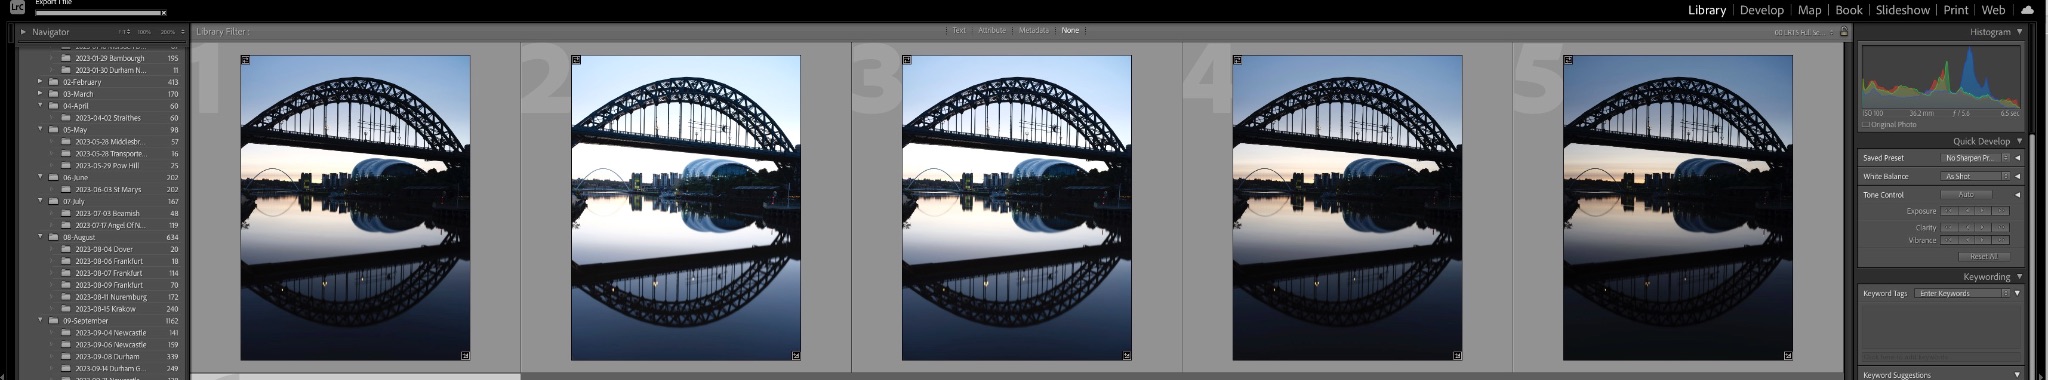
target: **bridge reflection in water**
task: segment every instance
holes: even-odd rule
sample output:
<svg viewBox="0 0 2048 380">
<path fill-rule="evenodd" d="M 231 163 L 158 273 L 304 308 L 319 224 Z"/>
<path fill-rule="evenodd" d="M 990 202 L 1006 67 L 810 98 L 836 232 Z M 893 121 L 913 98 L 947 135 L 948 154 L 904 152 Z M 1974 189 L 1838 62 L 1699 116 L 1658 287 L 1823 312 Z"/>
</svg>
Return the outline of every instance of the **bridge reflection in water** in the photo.
<svg viewBox="0 0 2048 380">
<path fill-rule="evenodd" d="M 595 194 L 581 207 L 572 207 L 574 251 L 570 265 L 572 294 L 572 360 L 788 360 L 792 351 L 799 351 L 800 224 L 797 216 L 771 216 L 756 209 L 619 194 Z"/>
<path fill-rule="evenodd" d="M 257 197 L 242 205 L 242 360 L 458 360 L 460 352 L 469 350 L 469 252 L 467 217 L 438 214 L 427 204 L 338 200 L 320 196 L 283 194 Z"/>
<path fill-rule="evenodd" d="M 1781 360 L 1784 352 L 1792 350 L 1792 225 L 1789 218 L 1756 212 L 1746 205 L 1679 202 L 1626 194 L 1581 194 L 1576 201 L 1566 203 L 1564 245 L 1564 358 L 1568 360 Z"/>
<path fill-rule="evenodd" d="M 1097 211 L 1085 203 L 1074 205 L 996 200 L 983 196 L 951 195 L 917 196 L 905 204 L 903 272 L 904 360 L 1118 360 L 1131 346 L 1130 242 L 1131 222 L 1129 213 Z"/>
<path fill-rule="evenodd" d="M 1233 308 L 1234 360 L 1452 360 L 1452 352 L 1462 350 L 1462 274 L 1461 221 L 1457 212 L 1441 212 L 1393 202 L 1338 201 L 1309 196 L 1254 196 L 1235 203 L 1233 239 L 1234 277 Z"/>
</svg>

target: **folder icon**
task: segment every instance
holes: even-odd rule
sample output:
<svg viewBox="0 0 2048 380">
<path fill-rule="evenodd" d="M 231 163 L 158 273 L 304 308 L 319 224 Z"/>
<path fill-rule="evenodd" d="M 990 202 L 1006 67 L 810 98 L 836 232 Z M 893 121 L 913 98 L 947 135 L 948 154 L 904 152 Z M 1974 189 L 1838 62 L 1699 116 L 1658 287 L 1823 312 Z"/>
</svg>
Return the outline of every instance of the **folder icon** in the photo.
<svg viewBox="0 0 2048 380">
<path fill-rule="evenodd" d="M 63 265 L 69 265 L 73 263 L 72 259 L 68 257 L 64 257 L 60 258 L 60 264 Z M 68 246 L 65 247 L 68 248 Z M 65 250 L 68 251 L 68 249 Z"/>
<path fill-rule="evenodd" d="M 59 324 L 60 322 L 59 318 L 54 317 L 50 317 L 46 318 L 49 324 Z M 68 332 L 67 334 L 63 334 L 68 336 Z"/>
<path fill-rule="evenodd" d="M 60 192 L 65 193 L 70 193 L 72 190 L 70 186 L 60 186 Z"/>
<path fill-rule="evenodd" d="M 60 224 L 60 228 L 63 229 L 69 229 L 73 226 L 72 225 L 71 223 L 67 221 L 68 222 L 61 222 Z"/>
<path fill-rule="evenodd" d="M 61 114 L 60 117 L 60 121 L 71 121 L 72 117 L 68 114 Z"/>
<path fill-rule="evenodd" d="M 72 140 L 68 138 L 60 138 L 60 144 L 63 145 L 68 145 L 72 144 Z"/>
<path fill-rule="evenodd" d="M 59 80 L 56 78 L 48 78 L 48 85 L 53 86 L 55 86 L 60 85 Z"/>
<path fill-rule="evenodd" d="M 71 163 L 67 162 L 60 162 L 60 168 L 63 169 L 68 169 L 72 168 L 72 167 Z"/>
<path fill-rule="evenodd" d="M 61 238 L 58 234 L 51 233 L 53 234 L 47 234 L 47 240 L 50 241 L 57 241 Z"/>
<path fill-rule="evenodd" d="M 68 305 L 60 305 L 60 309 L 59 307 L 60 312 L 72 312 L 72 307 Z"/>
<path fill-rule="evenodd" d="M 63 74 L 68 74 L 72 73 L 72 67 L 68 66 L 64 66 L 60 68 L 60 73 Z"/>
<path fill-rule="evenodd" d="M 51 102 L 47 103 L 48 109 L 55 110 L 59 108 L 59 104 L 55 102 Z"/>
<path fill-rule="evenodd" d="M 59 369 L 60 369 L 60 372 L 71 372 L 73 368 L 69 365 L 61 365 Z"/>
<path fill-rule="evenodd" d="M 67 150 L 60 150 L 60 157 L 71 157 L 72 155 L 71 151 Z"/>
<path fill-rule="evenodd" d="M 68 54 L 63 54 L 65 55 L 60 55 L 60 59 L 58 59 L 62 62 L 71 62 L 72 60 L 72 56 Z"/>
<path fill-rule="evenodd" d="M 51 205 L 58 205 L 60 201 L 59 200 L 58 198 L 48 198 L 48 204 Z"/>
<path fill-rule="evenodd" d="M 61 293 L 59 299 L 62 301 L 68 301 L 72 300 L 72 294 L 68 293 Z M 64 347 L 68 349 L 68 346 Z"/>
<path fill-rule="evenodd" d="M 49 133 L 58 133 L 59 131 L 59 127 L 55 126 L 48 126 L 48 129 Z M 68 116 L 69 115 L 65 116 L 65 120 L 68 120 Z"/>
<path fill-rule="evenodd" d="M 59 343 L 60 348 L 72 348 L 72 343 L 67 340 L 65 341 L 60 341 L 60 345 Z"/>
<path fill-rule="evenodd" d="M 60 282 L 60 288 L 63 289 L 68 289 L 72 288 L 72 283 L 71 283 L 67 281 L 62 281 L 64 282 Z"/>
<path fill-rule="evenodd" d="M 63 352 L 65 353 L 60 353 L 59 358 L 61 360 L 72 360 L 72 355 L 67 352 Z"/>
<path fill-rule="evenodd" d="M 60 270 L 60 277 L 68 277 L 72 275 L 72 271 L 68 269 L 62 269 L 64 270 Z M 68 310 L 68 305 L 66 308 L 67 312 Z"/>
<path fill-rule="evenodd" d="M 72 331 L 68 329 L 60 329 L 59 334 L 61 336 L 70 336 L 72 335 Z"/>
<path fill-rule="evenodd" d="M 48 181 L 57 181 L 59 180 L 59 176 L 54 174 L 52 174 L 48 176 Z"/>
<path fill-rule="evenodd" d="M 60 247 L 60 253 L 72 253 L 72 247 L 67 245 Z M 65 258 L 65 263 L 69 265 L 69 258 Z"/>
<path fill-rule="evenodd" d="M 52 98 L 56 98 L 60 97 L 60 93 L 58 91 L 54 90 L 50 90 L 49 92 L 48 90 L 48 97 Z"/>
<path fill-rule="evenodd" d="M 61 210 L 60 213 L 60 217 L 71 217 L 72 215 L 72 211 L 67 209 L 65 210 Z"/>
</svg>

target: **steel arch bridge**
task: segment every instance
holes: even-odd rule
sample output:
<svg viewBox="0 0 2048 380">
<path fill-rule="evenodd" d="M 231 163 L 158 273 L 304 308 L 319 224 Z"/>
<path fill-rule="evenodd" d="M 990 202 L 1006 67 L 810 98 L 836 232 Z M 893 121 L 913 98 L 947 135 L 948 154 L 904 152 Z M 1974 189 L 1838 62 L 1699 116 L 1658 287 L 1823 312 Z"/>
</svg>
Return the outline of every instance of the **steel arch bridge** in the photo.
<svg viewBox="0 0 2048 380">
<path fill-rule="evenodd" d="M 1688 77 L 1668 77 L 1643 82 L 1616 93 L 1593 106 L 1567 124 L 1564 129 L 1565 145 L 1579 143 L 1735 158 L 1766 162 L 1773 170 L 1789 169 L 1791 146 L 1783 142 L 1777 132 L 1753 105 L 1731 90 L 1711 81 Z"/>
<path fill-rule="evenodd" d="M 600 144 L 771 161 L 784 170 L 796 169 L 800 163 L 800 148 L 789 140 L 780 126 L 758 103 L 737 89 L 718 81 L 695 77 L 677 77 L 655 81 L 627 91 L 594 110 L 572 128 L 572 147 L 585 142 Z"/>
<path fill-rule="evenodd" d="M 579 265 L 573 263 L 573 286 L 609 308 L 635 320 L 666 327 L 690 327 L 707 325 L 731 316 L 759 297 L 791 261 L 800 260 L 799 247 L 792 236 L 781 233 L 771 245 L 727 251 L 612 263 Z M 692 282 L 708 281 L 717 285 L 700 285 Z"/>
<path fill-rule="evenodd" d="M 297 317 L 320 324 L 342 327 L 357 327 L 373 325 L 394 319 L 419 303 L 436 289 L 460 261 L 468 261 L 468 245 L 457 240 L 444 240 L 444 244 L 424 247 L 337 257 L 251 265 L 244 262 L 242 268 L 242 285 L 258 297 Z"/>
<path fill-rule="evenodd" d="M 1702 323 L 1718 318 L 1741 304 L 1758 290 L 1782 261 L 1792 260 L 1791 245 L 1772 239 L 1761 245 L 1649 258 L 1575 265 L 1565 261 L 1565 285 L 1600 307 L 1626 319 L 1653 326 L 1684 326 Z"/>
<path fill-rule="evenodd" d="M 1127 167 L 1132 159 L 1129 145 L 1124 144 L 1106 120 L 1088 103 L 1064 87 L 1041 79 L 1022 77 L 1011 77 L 985 81 L 961 90 L 945 98 L 904 123 L 902 140 L 904 145 L 916 143 L 1067 157 L 1105 162 L 1113 168 Z"/>
<path fill-rule="evenodd" d="M 1108 246 L 1095 246 L 1066 250 L 932 264 L 906 265 L 905 287 L 943 310 L 972 322 L 995 327 L 1022 327 L 1036 325 L 1055 319 L 1074 308 L 1105 282 L 1117 265 L 1128 260 L 1128 245 L 1119 244 Z"/>
<path fill-rule="evenodd" d="M 1434 117 L 1411 97 L 1393 86 L 1373 79 L 1354 77 L 1339 77 L 1317 81 L 1294 89 L 1269 102 L 1238 122 L 1233 131 L 1233 145 L 1245 143 L 1406 158 L 1436 162 L 1440 168 L 1453 169 L 1462 161 L 1461 146 L 1452 141 Z"/>
<path fill-rule="evenodd" d="M 302 89 L 272 105 L 246 122 L 241 129 L 242 146 L 254 143 L 414 158 L 442 162 L 452 170 L 466 166 L 469 160 L 469 149 L 433 108 L 415 94 L 393 83 L 374 78 L 349 77 L 325 81 Z"/>
<path fill-rule="evenodd" d="M 1234 266 L 1236 286 L 1256 300 L 1287 316 L 1312 324 L 1335 327 L 1359 326 L 1376 322 L 1395 314 L 1420 297 L 1443 272 L 1451 261 L 1462 260 L 1459 245 L 1453 242 L 1391 250 L 1318 258 Z"/>
</svg>

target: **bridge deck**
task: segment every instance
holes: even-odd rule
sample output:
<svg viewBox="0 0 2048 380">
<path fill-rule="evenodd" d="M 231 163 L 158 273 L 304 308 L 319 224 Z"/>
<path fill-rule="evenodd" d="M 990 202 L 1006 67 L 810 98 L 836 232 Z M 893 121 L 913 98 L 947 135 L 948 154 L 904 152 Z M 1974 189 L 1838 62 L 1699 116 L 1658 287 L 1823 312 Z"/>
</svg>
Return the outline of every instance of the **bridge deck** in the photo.
<svg viewBox="0 0 2048 380">
<path fill-rule="evenodd" d="M 1351 268 L 1359 268 L 1419 261 L 1442 255 L 1446 255 L 1455 260 L 1462 260 L 1462 247 L 1457 244 L 1433 244 L 1387 250 L 1255 264 L 1235 265 L 1236 282 L 1254 282 L 1331 272 Z"/>
<path fill-rule="evenodd" d="M 1083 147 L 1063 145 L 1009 138 L 973 135 L 917 128 L 903 128 L 903 138 L 904 144 L 915 143 L 950 146 L 1031 154 L 1056 156 L 1124 164 L 1132 162 L 1132 155 L 1128 152 L 1116 152 Z"/>
<path fill-rule="evenodd" d="M 796 244 L 775 244 L 722 251 L 605 263 L 589 264 L 577 264 L 572 261 L 572 284 L 582 284 L 597 283 L 623 278 L 672 272 L 681 269 L 706 267 L 750 261 L 767 257 L 784 256 L 800 259 L 800 246 Z"/>
<path fill-rule="evenodd" d="M 1107 255 L 1113 255 L 1127 260 L 1131 258 L 1129 243 L 1120 244 L 1098 245 L 1059 250 L 956 261 L 910 265 L 905 263 L 903 269 L 904 278 L 903 283 L 907 285 L 942 281 L 950 279 L 998 273 L 1018 269 L 1040 267 L 1082 261 Z"/>
<path fill-rule="evenodd" d="M 783 152 L 762 148 L 673 138 L 654 135 L 590 128 L 572 128 L 572 137 L 582 143 L 588 143 L 711 155 L 788 163 L 798 162 L 801 157 L 800 152 Z"/>
<path fill-rule="evenodd" d="M 1427 161 L 1455 163 L 1461 160 L 1461 154 L 1454 152 L 1444 152 L 1418 147 L 1403 146 L 1367 141 L 1338 139 L 1328 137 L 1263 129 L 1238 127 L 1233 129 L 1234 141 L 1238 143 L 1287 147 L 1349 153 L 1407 158 Z"/>
<path fill-rule="evenodd" d="M 467 153 L 443 151 L 429 148 L 394 145 L 372 141 L 301 133 L 272 129 L 243 127 L 241 133 L 242 142 L 246 144 L 253 143 L 350 152 L 421 159 L 446 162 L 465 163 L 470 159 Z"/>
<path fill-rule="evenodd" d="M 424 261 L 429 259 L 447 256 L 456 256 L 466 260 L 469 256 L 469 245 L 464 243 L 425 246 L 380 252 L 313 259 L 250 265 L 245 263 L 242 267 L 242 283 L 247 284 L 258 284 L 320 274 L 340 272 L 354 269 L 375 267 Z"/>
<path fill-rule="evenodd" d="M 1775 152 L 1754 148 L 1694 141 L 1664 137 L 1579 128 L 1566 128 L 1565 135 L 1567 144 L 1576 143 L 1702 155 L 1771 162 L 1789 162 L 1792 158 L 1790 152 Z"/>
</svg>

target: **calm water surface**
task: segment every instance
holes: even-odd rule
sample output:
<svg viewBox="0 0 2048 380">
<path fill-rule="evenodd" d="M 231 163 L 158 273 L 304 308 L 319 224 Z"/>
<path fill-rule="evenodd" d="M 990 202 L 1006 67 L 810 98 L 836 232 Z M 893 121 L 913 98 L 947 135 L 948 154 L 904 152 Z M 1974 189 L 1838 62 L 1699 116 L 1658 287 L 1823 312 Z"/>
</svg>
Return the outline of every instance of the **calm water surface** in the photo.
<svg viewBox="0 0 2048 380">
<path fill-rule="evenodd" d="M 792 351 L 800 351 L 800 265 L 796 232 L 783 223 L 796 224 L 795 218 L 770 222 L 760 217 L 760 211 L 737 210 L 703 203 L 668 201 L 649 196 L 614 194 L 592 196 L 583 210 L 572 219 L 574 262 L 595 268 L 611 262 L 643 270 L 638 273 L 572 286 L 571 297 L 573 360 L 789 360 Z"/>
<path fill-rule="evenodd" d="M 1085 205 L 1066 209 L 1041 203 L 992 201 L 986 196 L 941 195 L 917 198 L 915 209 L 905 209 L 903 262 L 910 265 L 951 263 L 974 259 L 1052 257 L 1059 259 L 1020 265 L 1015 262 L 977 266 L 967 271 L 928 278 L 907 276 L 903 298 L 903 358 L 907 360 L 1119 360 L 1131 347 L 1131 270 L 1128 241 L 1122 234 L 1128 232 L 1129 216 L 1101 216 Z"/>
<path fill-rule="evenodd" d="M 1283 276 L 1257 278 L 1233 290 L 1234 358 L 1238 360 L 1449 360 L 1462 346 L 1462 262 L 1456 259 L 1457 246 L 1453 240 L 1442 246 L 1433 246 L 1445 231 L 1424 218 L 1421 209 L 1399 209 L 1393 204 L 1324 200 L 1317 197 L 1264 196 L 1248 199 L 1233 229 L 1233 256 L 1235 263 L 1255 268 L 1285 265 L 1311 259 L 1335 260 Z M 1417 295 L 1392 296 L 1409 286 L 1421 286 Z M 1397 253 L 1420 246 L 1438 248 L 1418 254 Z"/>
<path fill-rule="evenodd" d="M 1580 198 L 1575 209 L 1567 208 L 1563 239 L 1564 259 L 1568 265 L 1622 263 L 1623 268 L 1640 263 L 1623 260 L 1688 260 L 1680 268 L 1626 273 L 1567 284 L 1563 297 L 1565 360 L 1781 360 L 1783 352 L 1792 350 L 1793 263 L 1790 259 L 1790 243 L 1765 245 L 1776 228 L 1784 241 L 1789 241 L 1790 223 L 1764 221 L 1750 215 L 1747 206 L 1664 201 L 1633 195 L 1605 195 Z M 1698 307 L 1706 311 L 1658 313 L 1627 306 L 1644 301 L 1671 303 L 1695 302 L 1708 295 L 1726 293 L 1726 300 Z M 1692 253 L 1711 251 L 1717 253 L 1686 256 Z"/>
<path fill-rule="evenodd" d="M 470 350 L 470 271 L 466 244 L 442 245 L 449 234 L 426 216 L 425 205 L 333 200 L 322 196 L 258 195 L 252 207 L 243 207 L 248 216 L 241 232 L 241 260 L 255 268 L 275 268 L 261 264 L 288 265 L 306 260 L 350 257 L 361 259 L 363 254 L 437 246 L 390 260 L 343 260 L 332 265 L 300 266 L 292 274 L 242 288 L 242 356 L 244 360 L 459 360 L 460 352 Z M 312 300 L 387 304 L 365 310 L 334 310 L 320 307 Z M 425 284 L 414 292 L 386 290 L 405 288 L 404 284 Z"/>
</svg>

